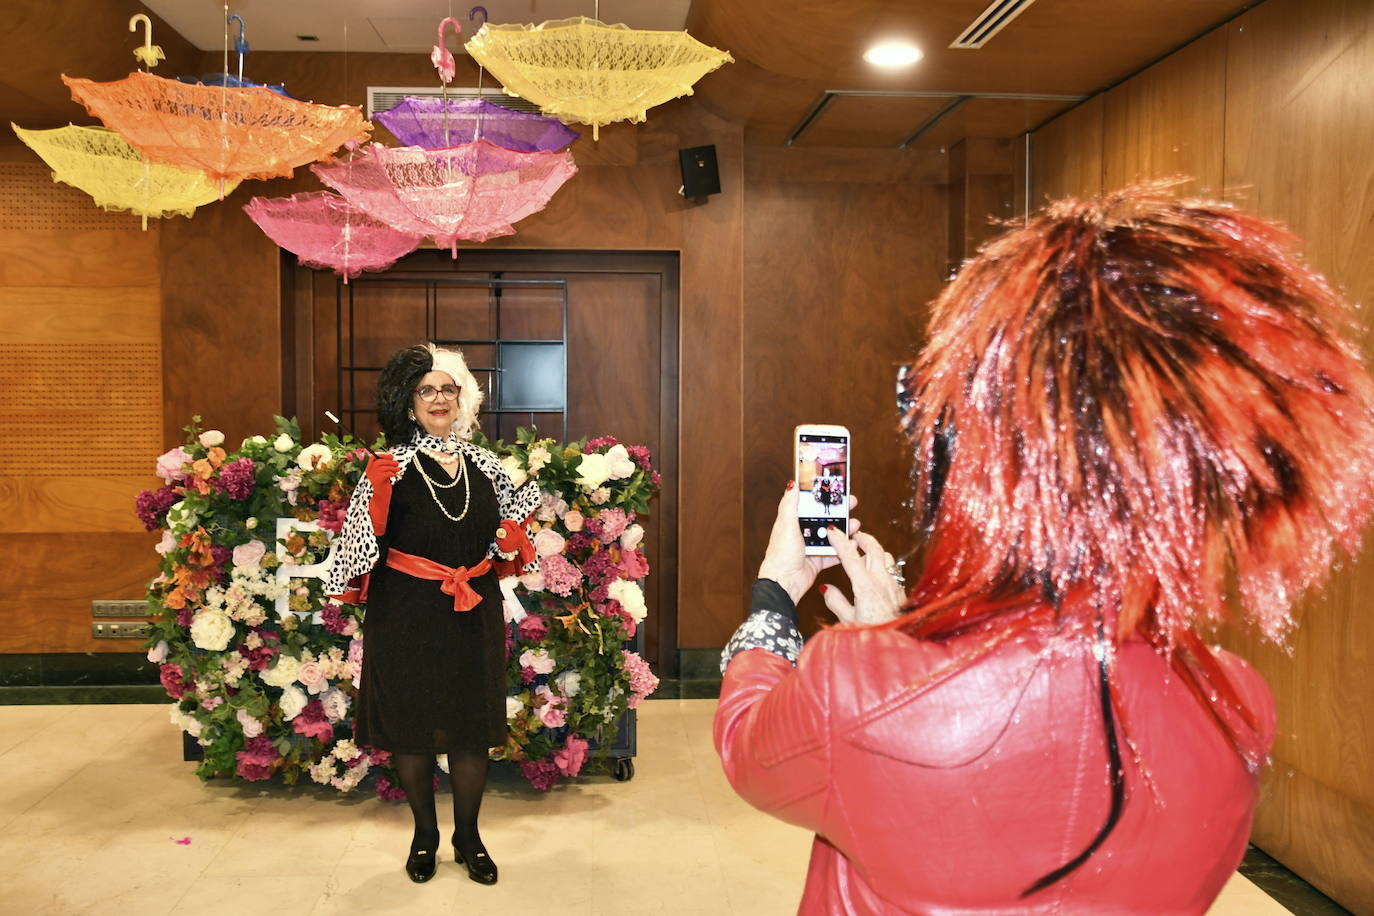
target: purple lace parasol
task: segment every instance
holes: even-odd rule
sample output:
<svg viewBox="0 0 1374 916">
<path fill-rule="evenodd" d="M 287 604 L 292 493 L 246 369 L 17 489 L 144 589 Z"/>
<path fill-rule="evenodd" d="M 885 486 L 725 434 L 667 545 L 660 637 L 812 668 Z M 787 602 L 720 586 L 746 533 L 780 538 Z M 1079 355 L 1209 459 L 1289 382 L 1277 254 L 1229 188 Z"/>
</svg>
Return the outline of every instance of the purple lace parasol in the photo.
<svg viewBox="0 0 1374 916">
<path fill-rule="evenodd" d="M 528 152 L 548 152 L 563 149 L 581 135 L 557 119 L 539 114 L 515 111 L 482 99 L 446 101 L 440 98 L 408 97 L 391 109 L 376 114 L 374 118 L 394 134 L 403 145 L 435 150 L 484 139 L 507 149 Z"/>
</svg>

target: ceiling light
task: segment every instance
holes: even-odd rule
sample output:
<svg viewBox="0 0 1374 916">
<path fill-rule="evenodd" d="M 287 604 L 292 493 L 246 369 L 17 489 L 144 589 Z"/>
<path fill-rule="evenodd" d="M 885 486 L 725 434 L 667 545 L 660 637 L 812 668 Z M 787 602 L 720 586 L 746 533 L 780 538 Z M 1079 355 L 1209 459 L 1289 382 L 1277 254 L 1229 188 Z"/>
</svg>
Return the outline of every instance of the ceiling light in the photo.
<svg viewBox="0 0 1374 916">
<path fill-rule="evenodd" d="M 923 57 L 923 53 L 912 44 L 904 42 L 888 42 L 872 46 L 863 55 L 864 60 L 876 66 L 893 68 L 911 65 Z"/>
</svg>

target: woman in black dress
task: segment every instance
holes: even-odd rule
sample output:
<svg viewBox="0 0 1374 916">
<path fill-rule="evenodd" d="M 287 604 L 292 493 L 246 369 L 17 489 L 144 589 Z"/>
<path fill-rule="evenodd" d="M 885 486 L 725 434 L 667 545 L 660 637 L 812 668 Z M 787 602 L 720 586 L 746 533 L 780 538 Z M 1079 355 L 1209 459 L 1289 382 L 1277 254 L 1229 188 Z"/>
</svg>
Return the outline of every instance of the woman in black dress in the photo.
<svg viewBox="0 0 1374 916">
<path fill-rule="evenodd" d="M 540 492 L 532 480 L 517 490 L 493 454 L 468 440 L 483 395 L 459 353 L 430 346 L 404 348 L 384 367 L 378 382 L 378 411 L 390 449 L 371 461 L 352 498 L 326 588 L 350 601 L 366 600 L 364 655 L 356 711 L 356 740 L 362 745 L 391 751 L 416 824 L 405 871 L 418 883 L 433 877 L 439 838 L 433 788 L 435 754 L 447 754 L 454 801 L 453 852 L 475 882 L 495 884 L 498 870 L 480 840 L 477 819 L 487 774 L 489 749 L 506 741 L 505 628 L 498 577 L 537 569 L 524 522 L 539 504 Z"/>
</svg>

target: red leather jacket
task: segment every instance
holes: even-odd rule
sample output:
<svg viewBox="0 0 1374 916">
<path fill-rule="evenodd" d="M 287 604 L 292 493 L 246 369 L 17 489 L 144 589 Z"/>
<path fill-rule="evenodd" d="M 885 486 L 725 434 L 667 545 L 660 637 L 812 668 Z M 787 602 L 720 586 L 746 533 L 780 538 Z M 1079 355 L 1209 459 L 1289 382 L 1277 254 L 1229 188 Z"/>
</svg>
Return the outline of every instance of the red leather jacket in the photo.
<svg viewBox="0 0 1374 916">
<path fill-rule="evenodd" d="M 1247 769 L 1200 703 L 1147 644 L 1128 642 L 1118 652 L 1118 677 L 1127 730 L 1141 756 L 1138 766 L 1125 742 L 1126 802 L 1118 825 L 1086 863 L 1055 884 L 1022 899 L 1022 891 L 1087 848 L 1106 820 L 1111 800 L 1097 666 L 1090 641 L 1029 633 L 968 664 L 973 636 L 926 643 L 893 630 L 845 627 L 822 632 L 808 641 L 795 670 L 784 658 L 756 648 L 737 654 L 727 668 L 714 724 L 715 743 L 731 784 L 751 805 L 816 834 L 800 913 L 986 914 L 990 913 L 1203 914 L 1240 862 L 1248 839 L 1259 779 Z M 1272 746 L 1275 707 L 1260 675 L 1233 655 L 1222 654 L 1221 661 L 1241 697 L 1260 718 L 1266 748 Z"/>
</svg>

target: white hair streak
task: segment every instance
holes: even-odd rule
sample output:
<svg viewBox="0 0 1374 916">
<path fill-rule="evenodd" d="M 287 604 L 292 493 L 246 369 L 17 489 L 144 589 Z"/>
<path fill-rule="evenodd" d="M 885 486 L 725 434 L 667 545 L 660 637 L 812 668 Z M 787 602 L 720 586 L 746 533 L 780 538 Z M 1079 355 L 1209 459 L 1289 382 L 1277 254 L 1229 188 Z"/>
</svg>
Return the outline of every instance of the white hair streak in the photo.
<svg viewBox="0 0 1374 916">
<path fill-rule="evenodd" d="M 470 438 L 472 430 L 477 424 L 479 410 L 484 398 L 484 392 L 469 369 L 462 353 L 456 350 L 438 347 L 431 343 L 427 345 L 432 359 L 432 370 L 447 373 L 460 388 L 452 431 L 462 438 Z"/>
</svg>

